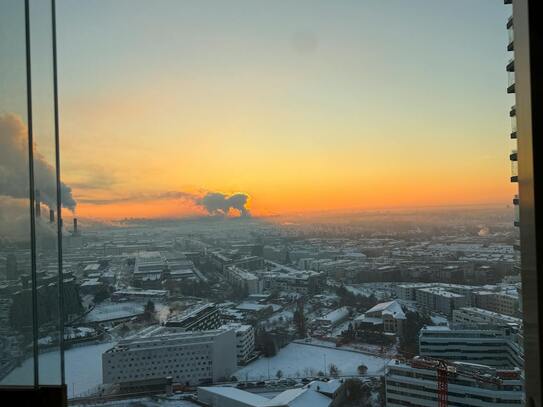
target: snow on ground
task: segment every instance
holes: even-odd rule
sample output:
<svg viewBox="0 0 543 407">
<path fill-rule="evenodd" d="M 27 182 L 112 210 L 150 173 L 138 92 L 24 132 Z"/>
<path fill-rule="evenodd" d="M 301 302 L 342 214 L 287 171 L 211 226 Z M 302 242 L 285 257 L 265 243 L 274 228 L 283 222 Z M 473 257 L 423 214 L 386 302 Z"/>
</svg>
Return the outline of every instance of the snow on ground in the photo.
<svg viewBox="0 0 543 407">
<path fill-rule="evenodd" d="M 448 325 L 448 320 L 446 317 L 434 314 L 434 315 L 431 316 L 432 323 L 435 325 L 440 326 L 444 326 Z"/>
<path fill-rule="evenodd" d="M 348 329 L 350 323 L 352 323 L 352 320 L 348 320 L 340 324 L 333 329 L 331 333 L 331 336 L 340 336 L 343 331 Z"/>
<path fill-rule="evenodd" d="M 107 401 L 107 405 L 102 402 L 100 402 L 93 404 L 88 404 L 88 401 L 84 404 L 73 404 L 74 407 L 103 407 L 106 405 L 109 407 L 177 407 L 198 407 L 199 405 L 190 401 L 179 399 L 174 397 L 157 396 L 152 397 L 147 397 L 127 399 L 116 401 Z"/>
<path fill-rule="evenodd" d="M 270 358 L 261 358 L 246 366 L 238 371 L 234 374 L 240 381 L 245 380 L 260 380 L 268 378 L 268 371 L 271 378 L 276 378 L 276 372 L 280 369 L 283 373 L 284 377 L 295 377 L 316 376 L 318 371 L 324 371 L 325 362 L 328 371 L 330 364 L 335 364 L 339 369 L 341 375 L 357 375 L 357 367 L 362 364 L 368 366 L 368 374 L 382 374 L 384 368 L 385 360 L 379 357 L 368 355 L 353 351 L 309 345 L 310 344 L 290 343 L 275 356 Z"/>
<path fill-rule="evenodd" d="M 346 289 L 353 294 L 368 297 L 372 295 L 378 300 L 381 301 L 391 298 L 392 292 L 390 289 L 380 288 L 373 286 L 365 286 L 366 285 L 362 284 L 357 285 L 345 285 Z"/>
<path fill-rule="evenodd" d="M 126 303 L 117 303 L 106 302 L 99 304 L 86 316 L 85 320 L 89 322 L 95 322 L 140 315 L 143 313 L 144 308 L 144 304 L 140 303 L 124 302 Z"/>
<path fill-rule="evenodd" d="M 88 322 L 94 322 L 105 321 L 115 319 L 125 318 L 142 314 L 144 310 L 145 303 L 139 302 L 114 302 L 106 301 L 96 305 L 95 308 L 84 318 Z M 160 312 L 164 306 L 160 303 L 155 303 L 155 310 L 160 313 Z"/>
<path fill-rule="evenodd" d="M 69 397 L 85 392 L 101 384 L 102 384 L 102 353 L 114 346 L 114 343 L 103 343 L 93 345 L 70 348 L 65 351 L 65 365 L 66 381 Z M 59 380 L 60 365 L 58 352 L 48 352 L 39 355 L 40 377 L 40 383 L 45 384 L 57 384 Z M 29 383 L 32 377 L 33 367 L 32 358 L 28 358 L 18 367 L 11 372 L 2 380 L 1 384 L 5 385 L 14 384 Z"/>
</svg>

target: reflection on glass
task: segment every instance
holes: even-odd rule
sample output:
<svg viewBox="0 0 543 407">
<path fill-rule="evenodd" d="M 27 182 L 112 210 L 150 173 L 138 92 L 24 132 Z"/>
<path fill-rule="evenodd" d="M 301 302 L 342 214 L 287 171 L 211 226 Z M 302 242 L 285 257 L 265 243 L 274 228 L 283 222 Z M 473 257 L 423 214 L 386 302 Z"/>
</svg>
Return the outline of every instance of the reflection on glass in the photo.
<svg viewBox="0 0 543 407">
<path fill-rule="evenodd" d="M 56 189 L 54 118 L 53 101 L 53 76 L 51 3 L 39 0 L 30 0 L 30 28 L 31 54 L 33 134 L 34 138 L 34 175 L 36 238 L 36 266 L 38 313 L 38 342 L 40 354 L 48 353 L 47 363 L 40 357 L 39 369 L 40 384 L 60 384 L 60 325 L 59 308 L 57 230 L 55 220 L 55 213 L 57 208 Z"/>
<path fill-rule="evenodd" d="M 26 69 L 25 23 L 24 1 L 0 0 L 0 7 L 0 86 L 0 384 L 34 385 L 33 362 L 31 287 L 29 280 L 31 272 L 28 149 Z M 9 373 L 24 361 L 25 369 L 11 377 Z"/>
<path fill-rule="evenodd" d="M 1 385 L 61 384 L 61 345 L 62 329 L 59 299 L 59 260 L 57 244 L 57 204 L 56 155 L 53 76 L 52 31 L 52 2 L 34 0 L 28 1 L 28 10 L 24 1 L 1 0 L 0 5 L 0 69 L 2 75 L 0 86 L 0 381 Z M 32 240 L 32 226 L 36 234 Z M 31 83 L 26 77 L 30 73 Z M 27 61 L 27 51 L 31 57 Z M 65 206 L 70 207 L 70 200 Z"/>
</svg>

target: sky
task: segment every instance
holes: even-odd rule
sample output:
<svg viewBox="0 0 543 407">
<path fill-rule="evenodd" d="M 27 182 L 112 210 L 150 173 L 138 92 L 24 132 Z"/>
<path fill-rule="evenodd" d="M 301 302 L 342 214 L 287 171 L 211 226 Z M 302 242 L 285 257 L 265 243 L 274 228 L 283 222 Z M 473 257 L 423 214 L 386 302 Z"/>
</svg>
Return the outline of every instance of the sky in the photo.
<svg viewBox="0 0 543 407">
<path fill-rule="evenodd" d="M 487 204 L 508 205 L 514 192 L 510 177 L 509 107 L 515 102 L 506 93 L 507 32 L 504 24 L 511 11 L 498 0 L 295 1 L 207 0 L 190 1 L 96 0 L 58 0 L 57 5 L 62 180 L 73 189 L 77 216 L 113 219 L 128 217 L 173 217 L 207 213 L 200 199 L 210 193 L 248 196 L 247 207 L 254 216 L 440 205 Z"/>
</svg>

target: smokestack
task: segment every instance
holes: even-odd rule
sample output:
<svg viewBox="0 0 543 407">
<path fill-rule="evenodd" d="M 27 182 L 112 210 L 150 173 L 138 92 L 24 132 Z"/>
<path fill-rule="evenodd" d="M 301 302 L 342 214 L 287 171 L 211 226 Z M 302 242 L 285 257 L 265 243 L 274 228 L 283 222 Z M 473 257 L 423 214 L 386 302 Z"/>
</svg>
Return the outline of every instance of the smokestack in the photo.
<svg viewBox="0 0 543 407">
<path fill-rule="evenodd" d="M 39 190 L 36 190 L 35 195 L 35 207 L 36 217 L 41 217 L 41 203 L 40 194 Z"/>
<path fill-rule="evenodd" d="M 55 219 L 55 216 L 54 211 L 55 210 L 51 209 L 49 211 L 49 219 L 50 223 L 54 223 Z"/>
<path fill-rule="evenodd" d="M 76 235 L 78 234 L 78 222 L 77 218 L 74 218 L 73 221 L 73 234 Z"/>
</svg>

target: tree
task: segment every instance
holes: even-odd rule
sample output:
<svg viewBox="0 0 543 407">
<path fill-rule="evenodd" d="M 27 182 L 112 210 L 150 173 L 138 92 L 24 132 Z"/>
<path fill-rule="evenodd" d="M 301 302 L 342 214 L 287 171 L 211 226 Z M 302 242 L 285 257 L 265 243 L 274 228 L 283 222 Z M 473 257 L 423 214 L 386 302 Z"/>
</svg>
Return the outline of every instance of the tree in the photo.
<svg viewBox="0 0 543 407">
<path fill-rule="evenodd" d="M 339 377 L 340 373 L 340 371 L 338 367 L 334 364 L 330 364 L 329 366 L 329 370 L 330 376 L 331 376 L 335 378 Z"/>
<path fill-rule="evenodd" d="M 307 334 L 307 330 L 306 321 L 304 313 L 304 304 L 302 299 L 299 299 L 297 303 L 297 308 L 293 315 L 293 321 L 296 327 L 299 338 L 305 338 Z"/>
<path fill-rule="evenodd" d="M 280 370 L 277 370 L 276 375 L 277 379 L 281 379 L 283 377 L 283 373 L 282 370 L 278 369 Z"/>
<path fill-rule="evenodd" d="M 150 320 L 154 319 L 155 313 L 155 304 L 150 300 L 149 299 L 144 308 L 143 318 L 147 321 L 152 321 Z"/>
<path fill-rule="evenodd" d="M 94 301 L 95 303 L 99 303 L 105 300 L 111 296 L 110 290 L 105 286 L 101 286 L 96 292 L 94 296 Z"/>
<path fill-rule="evenodd" d="M 362 364 L 358 366 L 357 369 L 359 375 L 363 375 L 367 373 L 368 369 L 368 367 L 366 365 Z"/>
<path fill-rule="evenodd" d="M 420 329 L 427 325 L 431 325 L 431 319 L 427 316 L 423 316 L 417 312 L 408 311 L 405 313 L 406 317 L 402 324 L 402 331 L 399 340 L 399 350 L 407 356 L 411 356 L 418 353 L 418 340 Z"/>
</svg>

